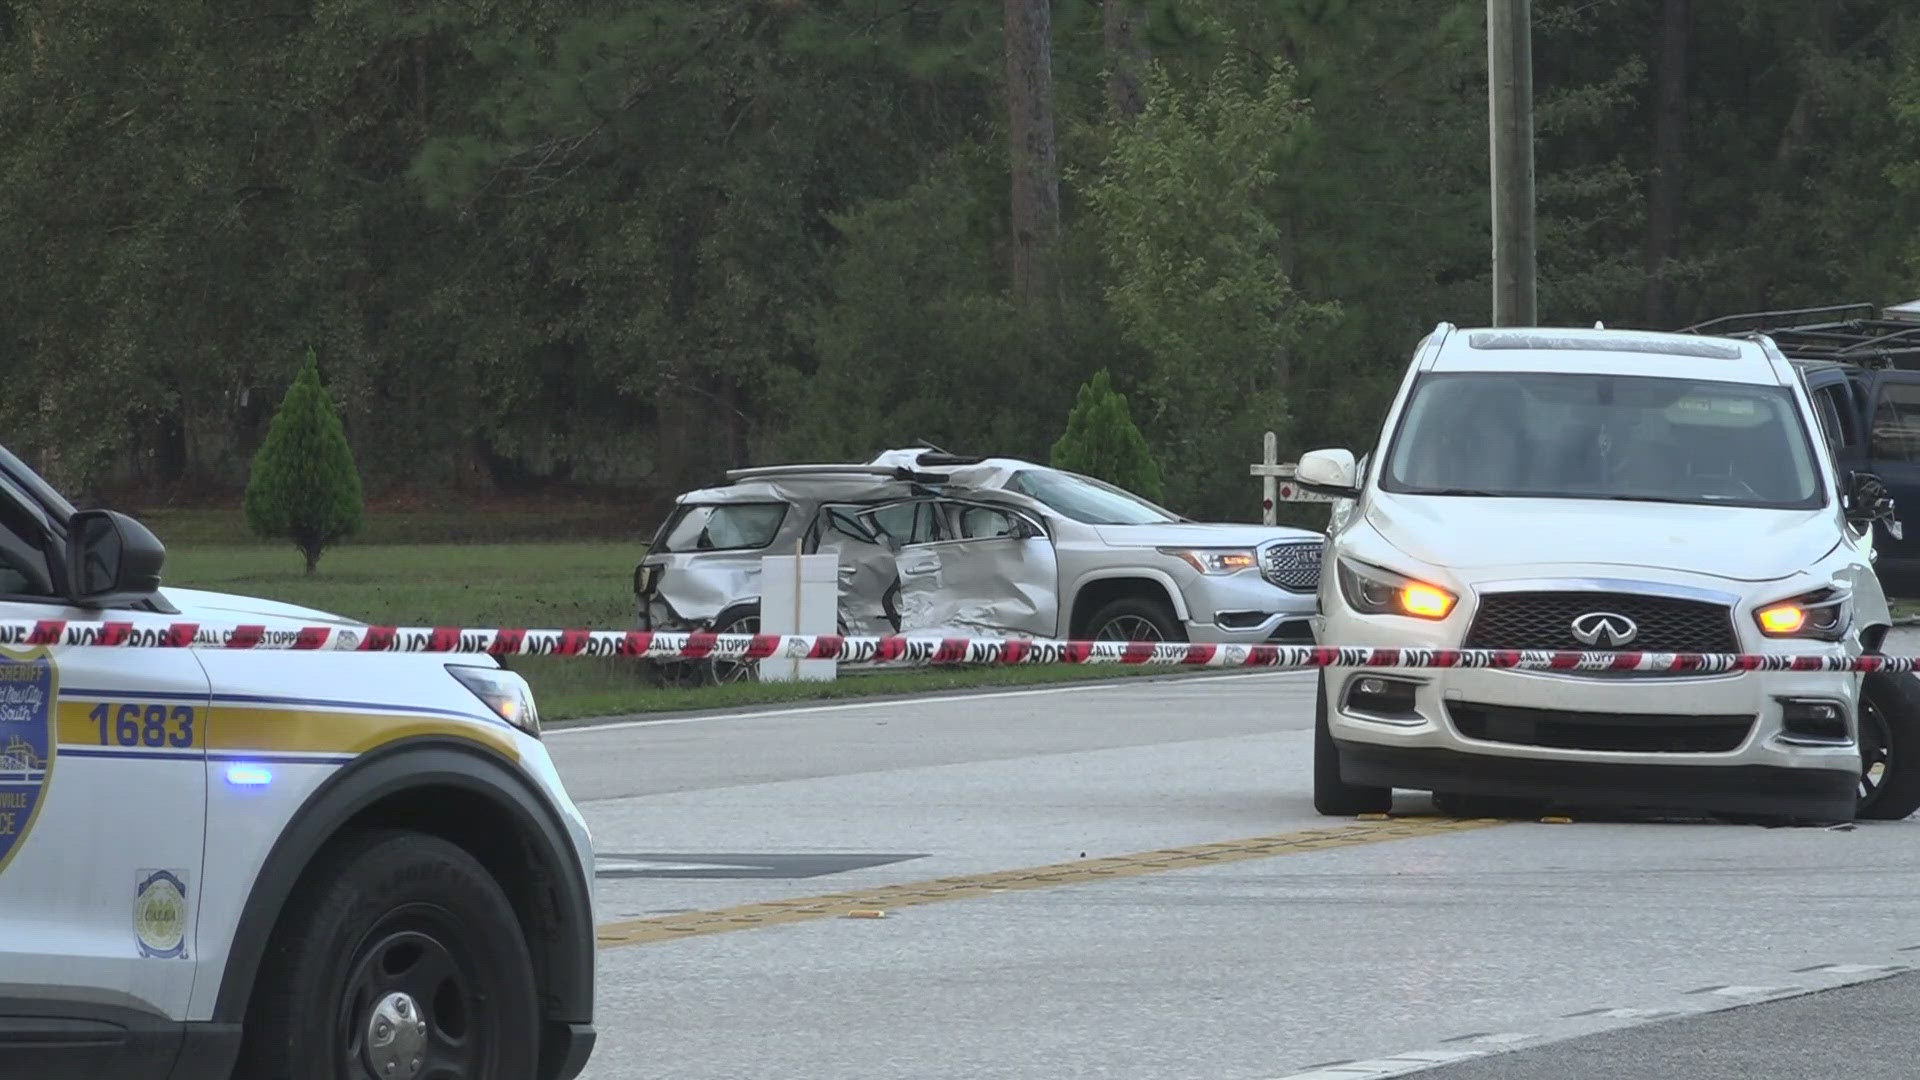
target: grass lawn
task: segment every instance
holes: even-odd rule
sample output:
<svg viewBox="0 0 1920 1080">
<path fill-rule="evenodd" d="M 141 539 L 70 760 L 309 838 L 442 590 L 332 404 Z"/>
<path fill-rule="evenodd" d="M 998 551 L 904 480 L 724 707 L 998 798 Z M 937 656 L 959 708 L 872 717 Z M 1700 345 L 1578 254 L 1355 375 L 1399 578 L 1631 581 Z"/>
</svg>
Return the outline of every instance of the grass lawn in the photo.
<svg viewBox="0 0 1920 1080">
<path fill-rule="evenodd" d="M 304 574 L 300 555 L 289 545 L 249 543 L 236 515 L 194 510 L 185 522 L 164 513 L 140 515 L 168 545 L 166 584 L 250 595 L 312 607 L 379 624 L 623 628 L 633 625 L 631 573 L 643 547 L 639 541 L 476 543 L 351 543 L 328 551 L 315 575 Z M 892 671 L 853 675 L 825 684 L 744 684 L 722 687 L 660 689 L 642 682 L 634 661 L 528 657 L 508 661 L 534 686 L 543 717 L 555 720 L 617 714 L 676 711 L 883 694 L 905 694 L 1110 677 L 1167 670 L 1092 666 Z M 368 531 L 376 536 L 422 536 L 422 521 L 380 522 L 376 515 Z"/>
</svg>

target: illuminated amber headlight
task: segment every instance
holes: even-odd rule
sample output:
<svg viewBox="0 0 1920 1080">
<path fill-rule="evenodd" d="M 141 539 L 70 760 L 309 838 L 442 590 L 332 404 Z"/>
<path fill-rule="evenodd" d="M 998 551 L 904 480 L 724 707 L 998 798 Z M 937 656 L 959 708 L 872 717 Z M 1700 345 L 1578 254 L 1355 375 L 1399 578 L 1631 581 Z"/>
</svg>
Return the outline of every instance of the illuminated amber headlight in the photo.
<svg viewBox="0 0 1920 1080">
<path fill-rule="evenodd" d="M 1341 594 L 1355 611 L 1370 614 L 1391 613 L 1432 620 L 1445 619 L 1457 602 L 1457 596 L 1444 588 L 1370 565 L 1341 560 L 1337 566 Z"/>
<path fill-rule="evenodd" d="M 1201 573 L 1209 575 L 1229 574 L 1255 568 L 1258 560 L 1252 550 L 1239 549 L 1159 548 L 1161 553 L 1182 559 Z"/>
<path fill-rule="evenodd" d="M 1810 639 L 1832 641 L 1842 640 L 1850 628 L 1851 618 L 1850 594 L 1843 591 L 1830 589 L 1773 603 L 1756 609 L 1754 617 L 1763 634 L 1769 637 Z"/>
</svg>

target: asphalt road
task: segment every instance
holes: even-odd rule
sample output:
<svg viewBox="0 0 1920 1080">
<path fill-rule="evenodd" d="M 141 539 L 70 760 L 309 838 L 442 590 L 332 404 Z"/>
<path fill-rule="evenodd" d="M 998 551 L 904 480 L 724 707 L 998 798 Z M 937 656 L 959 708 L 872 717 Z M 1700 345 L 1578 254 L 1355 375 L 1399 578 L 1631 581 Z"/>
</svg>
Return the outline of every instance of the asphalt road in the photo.
<svg viewBox="0 0 1920 1080">
<path fill-rule="evenodd" d="M 1436 1068 L 1434 1078 L 1676 1076 L 1889 1077 L 1920 1048 L 1902 1027 L 1920 988 L 1895 974 L 1920 956 L 1920 823 L 1866 824 L 1842 831 L 1635 820 L 1517 823 L 1464 830 L 1318 819 L 1308 798 L 1312 675 L 1265 674 L 1044 689 L 911 702 L 841 704 L 754 714 L 554 731 L 548 741 L 601 851 L 600 918 L 617 944 L 602 951 L 593 1080 L 652 1078 L 1106 1077 L 1145 1080 L 1359 1080 Z M 824 918 L 767 903 L 826 896 Z M 840 917 L 832 903 L 886 911 L 882 918 Z M 1398 812 L 1425 812 L 1425 798 L 1402 795 Z"/>
</svg>

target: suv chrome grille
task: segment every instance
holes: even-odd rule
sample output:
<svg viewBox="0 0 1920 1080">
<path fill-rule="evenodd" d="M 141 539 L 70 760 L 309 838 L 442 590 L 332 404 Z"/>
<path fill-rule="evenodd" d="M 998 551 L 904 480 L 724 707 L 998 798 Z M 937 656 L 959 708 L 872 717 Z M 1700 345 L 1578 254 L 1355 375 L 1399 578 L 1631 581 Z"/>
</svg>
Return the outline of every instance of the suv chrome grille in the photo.
<svg viewBox="0 0 1920 1080">
<path fill-rule="evenodd" d="M 1494 593 L 1483 596 L 1465 640 L 1465 647 L 1503 650 L 1632 651 L 1730 653 L 1739 651 L 1729 607 L 1716 603 L 1643 594 L 1573 591 Z M 1574 620 L 1598 611 L 1623 616 L 1635 623 L 1637 634 L 1624 643 L 1591 644 L 1580 641 L 1574 634 Z"/>
<path fill-rule="evenodd" d="M 1264 549 L 1261 554 L 1261 568 L 1263 577 L 1272 584 L 1293 592 L 1311 592 L 1317 589 L 1320 576 L 1324 541 L 1278 543 Z"/>
</svg>

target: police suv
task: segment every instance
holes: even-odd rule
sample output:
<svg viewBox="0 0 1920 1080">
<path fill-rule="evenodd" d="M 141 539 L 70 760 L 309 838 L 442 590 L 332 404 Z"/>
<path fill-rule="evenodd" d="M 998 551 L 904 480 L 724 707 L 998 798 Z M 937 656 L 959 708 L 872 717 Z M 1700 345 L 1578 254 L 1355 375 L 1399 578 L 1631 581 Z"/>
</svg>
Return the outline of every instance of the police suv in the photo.
<svg viewBox="0 0 1920 1080">
<path fill-rule="evenodd" d="M 1328 644 L 1398 648 L 1749 653 L 1849 657 L 1880 652 L 1892 620 L 1872 563 L 1873 525 L 1892 521 L 1878 477 L 1838 466 L 1799 371 L 1769 338 L 1530 328 L 1461 329 L 1442 323 L 1420 344 L 1384 425 L 1378 453 L 1359 463 L 1344 449 L 1303 454 L 1297 479 L 1335 498 L 1315 633 Z M 1529 813 L 1545 802 L 1642 806 L 1797 819 L 1906 818 L 1920 802 L 1920 681 L 1895 673 L 1554 671 L 1331 668 L 1322 673 L 1315 748 L 1315 806 L 1331 815 L 1385 809 L 1393 787 L 1430 791 L 1449 813 Z"/>
<path fill-rule="evenodd" d="M 465 1078 L 568 1080 L 582 1071 L 591 1048 L 594 951 L 590 836 L 539 739 L 539 722 L 526 683 L 487 657 L 196 649 L 32 647 L 0 639 L 0 1078 L 142 1078 L 298 1080 Z M 342 620 L 295 606 L 159 586 L 164 549 L 148 530 L 121 513 L 76 509 L 12 455 L 0 448 L 0 620 L 122 621 L 149 627 L 196 621 L 281 626 Z"/>
</svg>

